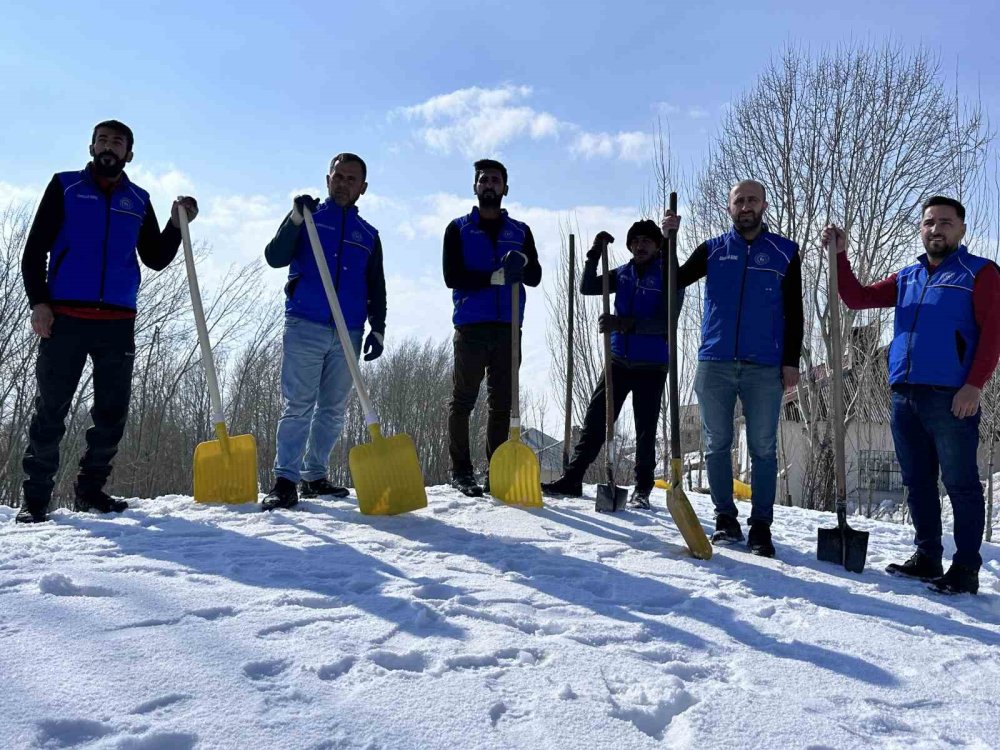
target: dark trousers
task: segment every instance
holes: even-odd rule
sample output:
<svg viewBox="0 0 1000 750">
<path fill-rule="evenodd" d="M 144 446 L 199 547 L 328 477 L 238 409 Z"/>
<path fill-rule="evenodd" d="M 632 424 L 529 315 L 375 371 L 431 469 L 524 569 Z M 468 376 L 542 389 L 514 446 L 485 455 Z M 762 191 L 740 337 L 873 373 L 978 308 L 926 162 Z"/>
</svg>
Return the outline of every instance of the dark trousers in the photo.
<svg viewBox="0 0 1000 750">
<path fill-rule="evenodd" d="M 627 397 L 631 392 L 633 400 L 633 411 L 636 433 L 635 483 L 637 488 L 652 489 L 654 481 L 656 433 L 662 398 L 667 374 L 666 370 L 653 368 L 629 367 L 612 360 L 612 377 L 614 416 L 616 421 Z M 582 479 L 587 469 L 597 456 L 605 442 L 606 432 L 606 394 L 605 381 L 602 376 L 589 404 L 581 434 L 565 475 L 576 480 Z"/>
<path fill-rule="evenodd" d="M 134 320 L 89 320 L 57 315 L 50 338 L 40 340 L 36 367 L 37 389 L 34 414 L 29 428 L 28 445 L 22 464 L 26 477 L 23 484 L 24 498 L 31 503 L 47 504 L 50 499 L 59 462 L 59 443 L 65 432 L 65 420 L 88 356 L 93 362 L 93 406 L 91 410 L 93 425 L 86 433 L 87 450 L 80 462 L 78 484 L 86 490 L 101 490 L 111 472 L 111 463 L 125 428 L 131 392 L 131 383 L 135 353 Z"/>
<path fill-rule="evenodd" d="M 474 473 L 470 450 L 469 418 L 475 406 L 482 381 L 486 376 L 488 413 L 487 428 L 487 459 L 491 458 L 494 451 L 508 439 L 511 404 L 512 370 L 511 325 L 486 323 L 457 326 L 454 335 L 454 368 L 453 395 L 449 408 L 449 447 L 453 477 Z"/>
<path fill-rule="evenodd" d="M 972 417 L 960 419 L 951 414 L 951 404 L 957 389 L 931 386 L 903 386 L 893 390 L 891 424 L 896 453 L 908 494 L 908 504 L 915 530 L 914 542 L 921 553 L 932 559 L 940 559 L 943 553 L 941 507 L 938 485 L 939 470 L 953 509 L 956 551 L 953 562 L 977 569 L 981 566 L 980 550 L 985 528 L 985 505 L 983 488 L 978 476 L 977 455 L 981 411 Z"/>
</svg>

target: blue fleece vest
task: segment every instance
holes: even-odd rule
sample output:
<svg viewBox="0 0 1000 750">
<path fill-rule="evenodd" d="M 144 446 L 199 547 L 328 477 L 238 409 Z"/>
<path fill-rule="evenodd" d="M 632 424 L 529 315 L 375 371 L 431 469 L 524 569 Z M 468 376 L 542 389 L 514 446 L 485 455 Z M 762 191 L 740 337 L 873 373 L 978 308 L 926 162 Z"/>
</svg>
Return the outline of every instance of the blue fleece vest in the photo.
<svg viewBox="0 0 1000 750">
<path fill-rule="evenodd" d="M 798 246 L 788 239 L 767 231 L 766 227 L 750 244 L 733 228 L 727 233 L 709 240 L 701 345 L 698 358 L 703 361 L 743 361 L 764 365 L 781 365 L 784 341 L 784 315 L 782 283 L 790 263 L 798 252 Z"/>
<path fill-rule="evenodd" d="M 525 225 L 509 217 L 506 211 L 502 210 L 503 223 L 495 246 L 486 231 L 479 228 L 479 208 L 475 206 L 469 215 L 455 219 L 454 223 L 459 227 L 462 241 L 464 263 L 467 269 L 492 273 L 500 268 L 502 259 L 510 251 L 522 251 L 526 235 Z M 476 289 L 453 289 L 453 325 L 489 322 L 511 323 L 511 285 L 505 284 Z M 519 298 L 519 323 L 523 324 L 526 294 L 522 283 Z"/>
<path fill-rule="evenodd" d="M 135 185 L 123 174 L 109 196 L 93 181 L 88 169 L 56 174 L 64 192 L 64 221 L 50 254 L 47 277 L 49 293 L 53 302 L 76 302 L 105 304 L 135 310 L 141 277 L 136 251 L 136 245 L 150 200 L 148 193 Z"/>
<path fill-rule="evenodd" d="M 363 330 L 367 315 L 367 267 L 376 247 L 377 231 L 360 217 L 356 206 L 343 208 L 327 198 L 312 215 L 348 330 Z M 299 234 L 285 289 L 286 297 L 286 315 L 332 325 L 333 318 L 305 227 Z"/>
<path fill-rule="evenodd" d="M 974 358 L 979 338 L 979 329 L 974 316 L 973 291 L 976 274 L 991 261 L 971 254 L 964 245 L 950 255 L 929 275 L 926 255 L 897 274 L 897 302 L 895 310 L 894 335 L 889 351 L 889 384 L 913 384 L 932 385 L 958 388 L 964 385 Z"/>
<path fill-rule="evenodd" d="M 663 290 L 662 267 L 659 262 L 650 262 L 641 274 L 633 261 L 616 268 L 616 287 L 614 310 L 616 315 L 633 317 L 637 320 L 648 320 L 663 316 Z M 666 336 L 658 335 L 611 332 L 611 346 L 612 354 L 629 362 L 667 364 L 669 359 L 668 344 Z"/>
</svg>

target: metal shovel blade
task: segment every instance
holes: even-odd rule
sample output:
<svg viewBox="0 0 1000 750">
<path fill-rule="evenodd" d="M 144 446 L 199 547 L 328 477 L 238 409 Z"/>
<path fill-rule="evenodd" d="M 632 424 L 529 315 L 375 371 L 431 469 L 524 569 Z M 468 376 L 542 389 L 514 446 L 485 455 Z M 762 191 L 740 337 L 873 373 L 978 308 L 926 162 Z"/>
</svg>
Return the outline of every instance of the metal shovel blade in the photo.
<svg viewBox="0 0 1000 750">
<path fill-rule="evenodd" d="M 862 573 L 865 566 L 869 537 L 869 532 L 856 530 L 847 525 L 845 516 L 836 528 L 818 528 L 818 537 L 817 560 L 843 566 L 847 571 L 855 573 Z"/>
<path fill-rule="evenodd" d="M 598 484 L 595 505 L 596 512 L 611 513 L 621 511 L 626 507 L 627 501 L 627 490 L 623 487 L 618 487 L 610 476 L 607 484 Z"/>
</svg>

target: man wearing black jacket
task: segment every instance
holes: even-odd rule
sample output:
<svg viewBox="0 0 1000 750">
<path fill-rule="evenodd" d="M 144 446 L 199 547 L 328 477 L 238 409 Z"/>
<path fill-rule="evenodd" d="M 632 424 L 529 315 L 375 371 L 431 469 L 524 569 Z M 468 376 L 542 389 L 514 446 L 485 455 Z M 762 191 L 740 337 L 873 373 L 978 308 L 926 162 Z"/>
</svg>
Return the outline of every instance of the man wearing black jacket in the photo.
<svg viewBox="0 0 1000 750">
<path fill-rule="evenodd" d="M 23 251 L 22 275 L 31 311 L 31 326 L 40 339 L 36 366 L 37 392 L 24 460 L 23 500 L 17 523 L 44 522 L 59 464 L 59 443 L 65 431 L 65 419 L 89 355 L 93 365 L 93 425 L 86 433 L 87 447 L 74 488 L 76 511 L 122 512 L 128 504 L 103 492 L 126 423 L 135 351 L 134 330 L 140 275 L 138 260 L 151 269 L 162 270 L 175 258 L 181 239 L 176 212 L 182 205 L 191 221 L 198 213 L 195 199 L 181 196 L 173 203 L 169 223 L 160 230 L 148 193 L 130 181 L 123 167 L 132 160 L 133 132 L 121 122 L 109 120 L 95 126 L 90 149 L 92 160 L 83 170 L 59 173 L 52 178 L 40 202 Z"/>
<path fill-rule="evenodd" d="M 454 355 L 454 388 L 449 413 L 449 433 L 452 486 L 469 496 L 481 496 L 484 490 L 476 481 L 469 444 L 469 417 L 475 405 L 483 378 L 487 379 L 488 414 L 487 435 L 487 460 L 508 437 L 511 403 L 512 348 L 511 325 L 513 318 L 511 286 L 521 282 L 518 321 L 522 325 L 526 298 L 524 286 L 537 286 L 541 280 L 541 271 L 532 234 L 528 225 L 510 218 L 501 208 L 502 198 L 508 194 L 507 169 L 499 162 L 485 158 L 476 162 L 474 189 L 479 204 L 470 213 L 449 223 L 444 236 L 443 267 L 445 283 L 453 291 Z"/>
</svg>

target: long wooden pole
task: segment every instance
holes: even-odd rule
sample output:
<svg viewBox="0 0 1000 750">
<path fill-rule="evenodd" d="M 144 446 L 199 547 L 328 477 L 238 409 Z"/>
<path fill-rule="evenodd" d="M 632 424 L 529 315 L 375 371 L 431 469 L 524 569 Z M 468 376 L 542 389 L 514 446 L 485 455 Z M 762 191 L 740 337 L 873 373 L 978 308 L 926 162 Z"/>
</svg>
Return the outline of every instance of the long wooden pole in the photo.
<svg viewBox="0 0 1000 750">
<path fill-rule="evenodd" d="M 569 234 L 568 300 L 567 348 L 566 359 L 566 376 L 565 417 L 563 451 L 563 473 L 568 469 L 572 434 L 572 416 L 574 361 L 574 328 L 575 306 L 575 234 Z"/>
</svg>

